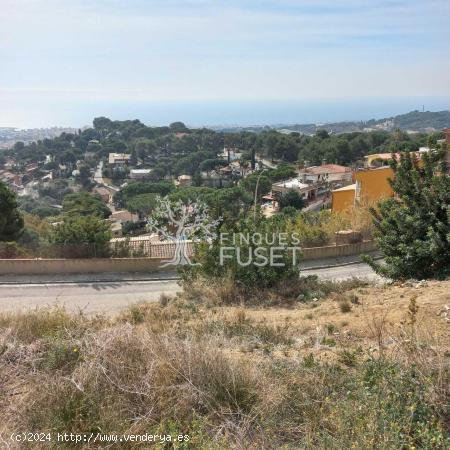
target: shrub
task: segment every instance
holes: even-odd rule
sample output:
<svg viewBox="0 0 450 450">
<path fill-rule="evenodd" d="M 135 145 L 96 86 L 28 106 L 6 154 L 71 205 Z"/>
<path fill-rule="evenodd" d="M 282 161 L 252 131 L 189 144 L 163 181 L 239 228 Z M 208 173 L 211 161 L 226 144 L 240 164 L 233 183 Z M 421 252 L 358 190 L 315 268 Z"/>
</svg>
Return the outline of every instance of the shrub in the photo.
<svg viewBox="0 0 450 450">
<path fill-rule="evenodd" d="M 256 223 L 251 220 L 242 219 L 231 225 L 223 224 L 219 231 L 223 235 L 238 237 L 235 241 L 224 242 L 218 237 L 209 245 L 205 244 L 198 246 L 195 258 L 196 266 L 186 266 L 180 271 L 185 282 L 200 277 L 216 280 L 230 279 L 239 287 L 247 290 L 255 288 L 270 288 L 284 281 L 298 277 L 299 270 L 298 266 L 299 256 L 296 251 L 295 257 L 288 248 L 291 244 L 287 245 L 280 241 L 280 231 L 276 223 L 268 220 L 260 220 Z M 254 253 L 256 249 L 260 249 L 266 258 L 266 265 L 261 265 Z M 233 251 L 229 258 L 224 258 L 221 262 L 221 249 L 227 247 Z M 276 250 L 280 258 L 276 261 L 278 265 L 272 264 L 269 258 L 272 250 Z M 262 236 L 262 242 L 257 245 L 252 242 L 252 237 L 256 235 Z M 270 236 L 270 243 L 265 240 L 265 236 Z M 248 242 L 245 237 L 250 237 Z M 240 239 L 242 235 L 244 239 Z"/>
<path fill-rule="evenodd" d="M 303 357 L 286 358 L 276 352 L 242 355 L 232 344 L 233 340 L 252 339 L 271 345 L 290 343 L 289 332 L 251 321 L 241 308 L 230 319 L 192 323 L 200 314 L 171 310 L 171 302 L 165 308 L 154 304 L 138 305 L 145 318 L 134 326 L 129 320 L 101 321 L 80 316 L 69 316 L 60 310 L 0 316 L 0 378 L 2 382 L 0 429 L 2 436 L 8 436 L 18 428 L 36 432 L 155 434 L 190 435 L 190 443 L 172 447 L 181 449 L 260 450 L 278 448 L 293 449 L 404 449 L 443 449 L 449 446 L 448 429 L 449 371 L 435 352 L 421 344 L 403 349 L 401 341 L 392 355 L 377 358 L 366 354 L 360 349 L 326 349 L 327 354 L 336 353 L 339 361 L 310 354 Z M 34 445 L 27 448 L 46 449 L 61 448 L 61 444 L 55 440 L 42 446 Z M 339 346 L 334 339 L 326 336 L 322 343 L 330 347 Z M 132 441 L 125 447 L 134 450 L 142 447 L 142 443 Z M 156 332 L 150 327 L 164 324 Z"/>
<path fill-rule="evenodd" d="M 0 258 L 9 259 L 15 258 L 19 258 L 27 256 L 27 251 L 21 246 L 18 243 L 14 242 L 0 242 Z"/>
<path fill-rule="evenodd" d="M 61 251 L 63 257 L 104 257 L 110 255 L 110 241 L 111 237 L 110 224 L 106 221 L 95 216 L 82 217 L 66 217 L 62 223 L 57 225 L 51 230 L 50 237 L 50 241 L 55 244 L 59 244 Z"/>
<path fill-rule="evenodd" d="M 352 308 L 350 304 L 346 301 L 341 301 L 339 304 L 339 308 L 342 313 L 346 313 L 350 312 Z"/>
<path fill-rule="evenodd" d="M 376 264 L 370 257 L 365 260 L 381 275 L 395 279 L 444 277 L 450 274 L 450 178 L 447 173 L 446 152 L 423 154 L 423 167 L 420 166 L 419 161 L 408 153 L 402 154 L 399 163 L 394 158 L 391 162 L 391 166 L 395 173 L 395 179 L 390 181 L 396 197 L 379 202 L 378 210 L 372 209 L 374 223 L 376 244 L 385 256 L 385 265 Z"/>
<path fill-rule="evenodd" d="M 23 230 L 24 222 L 23 218 L 19 212 L 15 193 L 9 189 L 7 185 L 4 182 L 0 181 L 0 241 L 12 241 L 18 238 Z"/>
</svg>

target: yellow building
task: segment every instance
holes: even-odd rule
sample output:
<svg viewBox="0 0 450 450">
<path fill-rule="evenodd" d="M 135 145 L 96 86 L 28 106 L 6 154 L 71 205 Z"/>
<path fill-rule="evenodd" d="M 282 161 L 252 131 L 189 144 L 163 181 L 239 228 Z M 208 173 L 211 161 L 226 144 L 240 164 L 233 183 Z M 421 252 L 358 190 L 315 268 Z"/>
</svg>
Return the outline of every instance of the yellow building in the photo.
<svg viewBox="0 0 450 450">
<path fill-rule="evenodd" d="M 332 191 L 332 211 L 343 211 L 351 207 L 355 204 L 355 198 L 356 184 L 352 184 Z"/>
<path fill-rule="evenodd" d="M 362 202 L 371 204 L 378 201 L 383 198 L 392 197 L 394 193 L 388 180 L 394 177 L 394 171 L 389 167 L 384 167 L 354 171 L 354 184 L 332 191 L 332 211 L 342 211 Z"/>
</svg>

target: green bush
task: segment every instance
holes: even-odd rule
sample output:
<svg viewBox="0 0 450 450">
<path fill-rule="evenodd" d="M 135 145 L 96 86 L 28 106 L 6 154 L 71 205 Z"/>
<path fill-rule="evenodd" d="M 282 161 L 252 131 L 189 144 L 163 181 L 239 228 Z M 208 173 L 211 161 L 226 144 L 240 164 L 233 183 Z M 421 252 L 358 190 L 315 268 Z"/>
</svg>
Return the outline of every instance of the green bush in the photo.
<svg viewBox="0 0 450 450">
<path fill-rule="evenodd" d="M 185 281 L 199 276 L 219 280 L 228 277 L 239 287 L 246 289 L 261 288 L 270 288 L 288 279 L 298 278 L 300 256 L 298 251 L 293 255 L 293 251 L 287 248 L 295 245 L 291 243 L 291 237 L 286 234 L 288 238 L 287 245 L 283 243 L 280 237 L 280 230 L 275 222 L 261 219 L 255 223 L 248 219 L 242 219 L 231 225 L 223 224 L 219 231 L 219 235 L 210 245 L 205 243 L 198 246 L 194 260 L 199 265 L 193 266 L 186 266 L 181 269 L 181 273 Z M 235 242 L 229 242 L 221 241 L 220 234 L 229 236 L 231 240 L 233 236 L 251 236 L 261 235 L 263 240 L 259 246 L 239 239 Z M 260 260 L 256 258 L 254 253 L 257 249 L 268 259 L 265 265 L 258 265 Z M 276 261 L 277 265 L 271 263 L 270 256 L 272 251 L 280 255 L 280 259 Z M 221 253 L 225 255 L 224 247 L 230 248 L 230 259 L 221 259 Z M 265 239 L 266 235 L 270 238 L 268 243 Z M 284 250 L 276 250 L 282 246 Z"/>
<path fill-rule="evenodd" d="M 378 247 L 385 256 L 385 265 L 376 264 L 371 258 L 365 258 L 379 274 L 395 279 L 444 277 L 450 275 L 450 179 L 444 151 L 423 156 L 423 168 L 415 157 L 407 153 L 401 155 L 400 161 L 392 160 L 391 165 L 395 173 L 395 177 L 391 184 L 396 196 L 381 202 L 378 206 L 378 210 L 372 209 L 375 228 L 375 239 Z"/>
<path fill-rule="evenodd" d="M 15 193 L 4 183 L 0 180 L 0 241 L 12 241 L 17 239 L 21 235 L 24 225 L 24 221 L 22 216 L 19 212 Z"/>
<path fill-rule="evenodd" d="M 0 242 L 0 258 L 7 259 L 19 258 L 27 256 L 27 251 L 16 242 Z"/>
<path fill-rule="evenodd" d="M 105 257 L 110 255 L 110 241 L 111 237 L 110 224 L 106 221 L 96 216 L 78 217 L 65 217 L 63 222 L 55 226 L 51 231 L 50 240 L 53 244 L 57 244 L 61 251 L 61 256 L 68 257 Z"/>
</svg>

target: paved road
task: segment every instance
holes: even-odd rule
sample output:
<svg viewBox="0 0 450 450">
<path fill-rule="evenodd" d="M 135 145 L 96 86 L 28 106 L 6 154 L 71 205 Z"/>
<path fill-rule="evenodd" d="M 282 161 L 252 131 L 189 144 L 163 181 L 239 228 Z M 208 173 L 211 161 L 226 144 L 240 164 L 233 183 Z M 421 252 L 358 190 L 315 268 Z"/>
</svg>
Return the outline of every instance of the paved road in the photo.
<svg viewBox="0 0 450 450">
<path fill-rule="evenodd" d="M 173 280 L 165 281 L 137 281 L 99 282 L 56 284 L 38 284 L 0 285 L 0 311 L 8 311 L 55 305 L 64 305 L 68 310 L 77 312 L 81 310 L 87 314 L 94 314 L 99 313 L 114 314 L 132 304 L 145 301 L 157 301 L 162 293 L 172 295 L 181 290 L 180 286 Z"/>
<path fill-rule="evenodd" d="M 134 303 L 158 300 L 162 292 L 172 296 L 181 289 L 176 280 L 141 280 L 136 276 L 126 281 L 118 276 L 115 281 L 92 281 L 84 282 L 80 281 L 56 284 L 50 280 L 45 284 L 41 284 L 34 281 L 25 283 L 18 280 L 16 284 L 1 284 L 4 279 L 0 281 L 0 311 L 14 311 L 51 305 L 64 305 L 69 311 L 76 311 L 81 310 L 88 314 L 102 313 L 113 314 Z M 325 279 L 331 279 L 342 280 L 353 276 L 373 279 L 377 277 L 368 266 L 362 263 L 356 263 L 337 267 L 317 269 L 308 269 L 302 270 L 302 275 L 316 274 Z"/>
<path fill-rule="evenodd" d="M 372 280 L 380 280 L 381 278 L 376 275 L 373 271 L 367 264 L 363 263 L 354 263 L 345 265 L 333 267 L 318 269 L 304 269 L 300 272 L 304 275 L 315 274 L 324 279 L 340 281 L 354 277 L 365 278 Z"/>
</svg>

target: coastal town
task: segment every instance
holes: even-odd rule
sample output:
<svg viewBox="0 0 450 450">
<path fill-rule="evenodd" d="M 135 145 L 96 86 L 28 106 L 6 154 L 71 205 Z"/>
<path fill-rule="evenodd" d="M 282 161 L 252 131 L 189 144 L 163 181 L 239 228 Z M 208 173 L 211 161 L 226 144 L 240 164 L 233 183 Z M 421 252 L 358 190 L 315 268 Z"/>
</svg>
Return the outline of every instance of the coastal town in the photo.
<svg viewBox="0 0 450 450">
<path fill-rule="evenodd" d="M 145 192 L 152 192 L 152 184 L 162 182 L 169 186 L 168 190 L 184 190 L 194 196 L 198 190 L 212 189 L 221 190 L 235 186 L 245 186 L 251 196 L 256 195 L 263 215 L 269 217 L 279 212 L 286 194 L 296 195 L 301 203 L 301 211 L 306 212 L 327 210 L 342 212 L 357 205 L 371 205 L 394 194 L 389 181 L 394 176 L 388 162 L 392 157 L 399 158 L 399 152 L 369 153 L 347 165 L 337 164 L 323 159 L 320 164 L 290 163 L 275 157 L 269 157 L 272 151 L 259 152 L 255 146 L 250 154 L 235 144 L 226 145 L 214 155 L 210 152 L 206 163 L 201 163 L 195 171 L 160 174 L 154 155 L 147 154 L 144 149 L 145 141 L 137 140 L 132 147 L 132 151 L 109 152 L 98 139 L 89 139 L 78 157 L 70 150 L 75 148 L 74 138 L 64 132 L 62 136 L 68 149 L 43 153 L 41 158 L 28 151 L 28 158 L 21 155 L 38 144 L 17 142 L 9 152 L 4 152 L 0 164 L 0 179 L 16 193 L 25 210 L 55 224 L 59 223 L 65 195 L 87 192 L 102 202 L 108 210 L 105 218 L 110 224 L 113 238 L 141 236 L 140 241 L 144 239 L 159 240 L 152 234 L 147 232 L 145 222 L 153 201 Z M 138 186 L 140 190 L 136 195 L 141 202 L 118 201 L 132 186 Z M 176 131 L 172 133 L 172 142 L 179 146 L 191 137 L 190 131 Z M 450 128 L 445 128 L 435 142 L 439 146 L 448 145 L 450 141 Z M 422 156 L 433 149 L 428 146 L 421 146 L 411 153 L 420 160 Z M 272 181 L 264 175 L 278 171 L 278 175 Z"/>
</svg>

